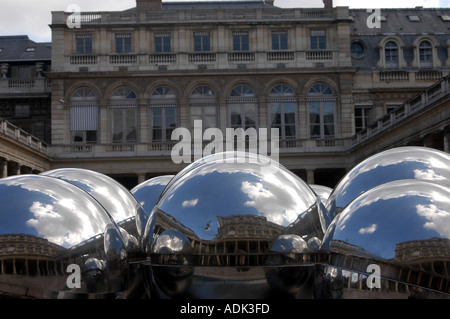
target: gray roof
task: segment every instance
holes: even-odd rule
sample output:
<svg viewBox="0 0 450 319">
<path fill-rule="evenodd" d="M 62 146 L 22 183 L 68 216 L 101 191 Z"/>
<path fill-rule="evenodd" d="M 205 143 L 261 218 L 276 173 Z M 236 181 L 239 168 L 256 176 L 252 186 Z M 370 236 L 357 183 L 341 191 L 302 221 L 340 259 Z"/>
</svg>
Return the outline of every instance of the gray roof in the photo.
<svg viewBox="0 0 450 319">
<path fill-rule="evenodd" d="M 31 61 L 51 61 L 51 43 L 38 43 L 33 41 L 29 39 L 27 35 L 19 35 L 15 36 L 0 36 L 0 62 L 8 62 Z"/>
<path fill-rule="evenodd" d="M 393 33 L 400 35 L 407 34 L 438 33 L 450 34 L 450 8 L 404 8 L 400 9 L 380 9 L 380 16 L 383 17 L 381 24 L 381 28 L 369 28 L 366 21 L 373 11 L 366 12 L 371 9 L 349 9 L 349 14 L 352 19 L 350 26 L 351 35 L 359 34 L 370 35 Z"/>
<path fill-rule="evenodd" d="M 429 35 L 436 40 L 439 45 L 437 48 L 437 55 L 442 65 L 445 65 L 447 58 L 447 50 L 446 45 L 450 39 L 450 8 L 412 8 L 410 9 L 380 9 L 380 14 L 383 18 L 381 22 L 380 28 L 369 28 L 367 25 L 367 19 L 374 11 L 367 12 L 367 9 L 350 9 L 349 14 L 352 19 L 350 26 L 350 33 L 351 41 L 357 41 L 363 44 L 365 48 L 365 52 L 363 56 L 359 58 L 352 58 L 352 62 L 353 66 L 365 69 L 375 69 L 380 57 L 377 46 L 382 40 L 388 36 L 394 35 L 400 38 L 405 45 L 403 49 L 403 55 L 410 68 L 414 57 L 413 46 L 414 42 L 422 35 Z"/>
</svg>

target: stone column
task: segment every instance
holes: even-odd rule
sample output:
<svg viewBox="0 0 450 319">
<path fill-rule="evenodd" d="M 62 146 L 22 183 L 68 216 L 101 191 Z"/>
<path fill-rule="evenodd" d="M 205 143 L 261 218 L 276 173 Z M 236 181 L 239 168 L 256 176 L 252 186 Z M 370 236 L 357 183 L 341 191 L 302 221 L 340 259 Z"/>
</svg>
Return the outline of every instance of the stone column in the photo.
<svg viewBox="0 0 450 319">
<path fill-rule="evenodd" d="M 8 71 L 9 64 L 5 63 L 1 63 L 3 64 L 0 64 L 0 78 L 6 78 Z"/>
<path fill-rule="evenodd" d="M 306 169 L 307 179 L 307 184 L 314 184 L 315 182 L 314 173 L 315 169 Z"/>
<path fill-rule="evenodd" d="M 144 173 L 139 173 L 137 174 L 138 178 L 138 184 L 140 184 L 144 182 L 145 182 L 146 178 L 146 174 Z"/>
<path fill-rule="evenodd" d="M 8 176 L 8 161 L 4 158 L 3 157 L 0 161 L 0 174 L 1 174 L 0 178 L 3 178 Z"/>
<path fill-rule="evenodd" d="M 426 147 L 432 148 L 434 144 L 433 140 L 433 136 L 430 134 L 423 136 L 423 146 Z"/>
<path fill-rule="evenodd" d="M 448 153 L 450 153 L 450 127 L 446 126 L 448 127 L 445 127 L 443 132 L 444 136 L 444 151 Z"/>
<path fill-rule="evenodd" d="M 15 166 L 15 175 L 20 175 L 21 173 L 21 166 L 18 162 Z"/>
</svg>

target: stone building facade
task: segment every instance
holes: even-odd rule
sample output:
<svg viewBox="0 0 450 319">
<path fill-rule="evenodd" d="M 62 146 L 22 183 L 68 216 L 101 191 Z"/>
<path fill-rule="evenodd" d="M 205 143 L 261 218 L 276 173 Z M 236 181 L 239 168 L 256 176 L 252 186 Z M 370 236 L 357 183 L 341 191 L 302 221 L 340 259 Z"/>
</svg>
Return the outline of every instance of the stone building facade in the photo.
<svg viewBox="0 0 450 319">
<path fill-rule="evenodd" d="M 51 145 L 48 150 L 52 168 L 65 167 L 82 167 L 99 171 L 114 177 L 130 187 L 153 176 L 176 173 L 189 163 L 175 164 L 171 157 L 173 146 L 180 140 L 172 140 L 172 131 L 181 127 L 189 129 L 193 136 L 195 120 L 202 120 L 201 132 L 208 128 L 219 128 L 223 133 L 229 128 L 279 129 L 279 161 L 308 182 L 333 187 L 344 174 L 360 160 L 386 148 L 403 145 L 425 145 L 449 151 L 448 86 L 450 34 L 448 30 L 450 22 L 450 9 L 382 9 L 378 11 L 335 7 L 327 0 L 323 8 L 278 8 L 276 1 L 164 2 L 157 0 L 137 0 L 136 7 L 120 12 L 92 12 L 78 13 L 52 12 L 52 42 L 51 71 L 46 73 L 51 80 Z M 201 152 L 210 140 L 206 138 L 201 145 Z"/>
</svg>

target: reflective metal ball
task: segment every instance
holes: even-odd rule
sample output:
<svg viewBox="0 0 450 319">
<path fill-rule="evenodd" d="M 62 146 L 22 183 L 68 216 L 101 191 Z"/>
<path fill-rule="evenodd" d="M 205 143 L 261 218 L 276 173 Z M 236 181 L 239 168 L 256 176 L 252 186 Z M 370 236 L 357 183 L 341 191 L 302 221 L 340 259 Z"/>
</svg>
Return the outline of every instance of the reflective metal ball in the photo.
<svg viewBox="0 0 450 319">
<path fill-rule="evenodd" d="M 119 228 L 114 220 L 92 196 L 74 185 L 59 179 L 38 175 L 18 175 L 0 179 L 0 293 L 13 297 L 48 298 L 107 298 L 114 297 L 128 286 L 128 264 L 127 251 Z"/>
<path fill-rule="evenodd" d="M 399 298 L 403 296 L 416 297 L 415 292 L 421 290 L 422 296 L 435 297 L 450 297 L 449 280 L 448 273 L 446 269 L 450 258 L 450 188 L 444 184 L 409 179 L 390 182 L 373 188 L 360 195 L 349 204 L 344 209 L 333 221 L 323 239 L 322 250 L 330 254 L 330 265 L 324 273 L 324 278 L 331 290 L 331 281 L 341 280 L 343 284 L 339 291 L 342 298 L 365 298 L 370 288 L 377 288 L 378 296 L 385 298 Z M 358 277 L 362 284 L 352 286 L 352 281 Z M 376 276 L 369 276 L 375 268 L 379 270 Z M 339 289 L 333 287 L 334 294 Z M 372 282 L 379 283 L 376 287 Z"/>
<path fill-rule="evenodd" d="M 143 208 L 133 195 L 121 184 L 112 178 L 104 174 L 92 170 L 76 168 L 62 168 L 41 173 L 40 175 L 61 179 L 74 185 L 82 189 L 89 194 L 102 205 L 104 209 L 108 212 L 120 227 L 126 241 L 128 250 L 130 251 L 138 249 L 138 228 L 136 224 L 136 216 L 143 214 Z"/>
<path fill-rule="evenodd" d="M 313 184 L 309 184 L 309 185 L 312 189 L 319 197 L 323 203 L 325 205 L 329 197 L 333 190 L 332 188 L 322 185 Z"/>
<path fill-rule="evenodd" d="M 144 211 L 140 210 L 136 217 L 136 225 L 139 236 L 141 236 L 145 229 L 146 224 L 149 216 L 160 197 L 162 192 L 166 186 L 175 175 L 165 175 L 152 178 L 143 182 L 132 188 L 130 192 L 138 201 L 141 205 Z"/>
<path fill-rule="evenodd" d="M 266 297 L 284 280 L 267 280 L 266 273 L 270 268 L 295 266 L 296 278 L 301 276 L 302 269 L 298 269 L 299 258 L 283 258 L 276 259 L 276 256 L 297 256 L 306 253 L 296 244 L 301 241 L 307 249 L 307 239 L 314 237 L 322 238 L 324 230 L 322 224 L 323 214 L 321 201 L 308 185 L 282 166 L 271 162 L 265 157 L 238 155 L 232 160 L 226 160 L 220 153 L 192 164 L 173 178 L 165 189 L 149 218 L 143 237 L 149 259 L 148 270 L 152 279 L 148 281 L 157 298 L 184 296 L 195 298 Z M 285 246 L 285 251 L 281 247 L 287 243 L 286 238 L 291 238 L 291 248 Z M 296 294 L 297 289 L 285 289 Z"/>
<path fill-rule="evenodd" d="M 360 194 L 374 187 L 391 181 L 405 179 L 424 180 L 445 183 L 450 185 L 450 154 L 434 149 L 423 147 L 414 147 L 400 147 L 381 152 L 372 156 L 358 164 L 350 171 L 343 178 L 333 190 L 328 199 L 326 205 L 327 210 L 333 217 L 338 214 L 348 204 Z"/>
</svg>

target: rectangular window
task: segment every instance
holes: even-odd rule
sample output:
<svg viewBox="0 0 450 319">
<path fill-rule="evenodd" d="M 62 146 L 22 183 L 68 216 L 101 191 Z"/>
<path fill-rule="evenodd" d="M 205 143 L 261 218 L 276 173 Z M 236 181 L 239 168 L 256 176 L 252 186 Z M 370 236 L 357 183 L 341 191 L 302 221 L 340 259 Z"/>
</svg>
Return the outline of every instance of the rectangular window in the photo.
<svg viewBox="0 0 450 319">
<path fill-rule="evenodd" d="M 30 117 L 30 106 L 28 105 L 15 105 L 15 118 L 26 118 Z"/>
<path fill-rule="evenodd" d="M 191 126 L 193 129 L 194 125 L 194 121 L 198 120 L 202 120 L 202 125 L 204 131 L 208 128 L 218 127 L 217 126 L 216 108 L 215 105 L 205 105 L 201 106 L 193 105 L 189 107 L 190 111 Z"/>
<path fill-rule="evenodd" d="M 211 51 L 210 50 L 210 33 L 208 32 L 194 32 L 194 51 L 199 52 Z"/>
<path fill-rule="evenodd" d="M 316 101 L 311 101 L 309 104 L 309 114 L 310 120 L 309 118 L 310 126 L 310 137 L 313 138 L 320 138 L 321 136 L 321 121 L 320 106 L 320 102 Z"/>
<path fill-rule="evenodd" d="M 88 34 L 81 34 L 76 36 L 76 53 L 79 54 L 92 54 L 92 36 Z"/>
<path fill-rule="evenodd" d="M 127 33 L 119 33 L 115 35 L 116 45 L 116 53 L 129 53 L 132 51 L 131 48 L 131 34 Z"/>
<path fill-rule="evenodd" d="M 270 110 L 271 128 L 279 128 L 279 134 L 280 138 L 285 139 L 290 139 L 296 137 L 295 122 L 295 103 L 291 102 L 283 102 L 279 103 L 274 103 L 270 104 Z"/>
<path fill-rule="evenodd" d="M 97 139 L 98 121 L 98 107 L 93 105 L 91 106 L 70 106 L 70 128 L 72 132 L 72 141 L 75 143 L 96 143 Z"/>
<path fill-rule="evenodd" d="M 354 113 L 355 127 L 355 133 L 357 133 L 367 128 L 367 127 L 370 123 L 370 115 L 372 107 L 372 106 L 373 105 L 370 104 L 366 105 L 355 105 Z"/>
<path fill-rule="evenodd" d="M 170 33 L 162 32 L 164 33 L 156 33 L 154 37 L 155 45 L 155 52 L 171 52 L 171 37 Z"/>
<path fill-rule="evenodd" d="M 71 132 L 72 136 L 72 141 L 77 144 L 95 144 L 97 141 L 97 131 L 73 131 Z"/>
<path fill-rule="evenodd" d="M 287 50 L 288 48 L 288 38 L 287 31 L 272 31 L 272 50 Z"/>
<path fill-rule="evenodd" d="M 177 126 L 177 112 L 176 107 L 151 107 L 152 119 L 152 141 L 166 141 L 171 140 L 171 136 L 172 132 Z"/>
<path fill-rule="evenodd" d="M 249 37 L 248 32 L 233 32 L 233 50 L 236 51 L 248 51 L 249 49 Z"/>
<path fill-rule="evenodd" d="M 113 114 L 112 115 L 113 117 L 112 122 L 113 138 L 112 143 L 133 143 L 137 141 L 137 113 L 136 108 L 119 108 L 112 110 Z"/>
<path fill-rule="evenodd" d="M 311 30 L 310 35 L 310 41 L 311 49 L 314 50 L 319 50 L 326 49 L 326 37 L 325 30 Z"/>
<path fill-rule="evenodd" d="M 151 109 L 152 111 L 152 140 L 155 141 L 163 141 L 163 127 L 162 122 L 163 114 L 163 108 L 155 107 Z"/>
<path fill-rule="evenodd" d="M 335 135 L 334 120 L 334 102 L 327 101 L 323 101 L 323 123 L 324 137 L 327 138 L 334 137 Z"/>
</svg>

